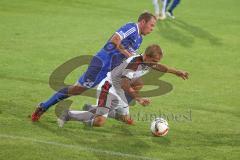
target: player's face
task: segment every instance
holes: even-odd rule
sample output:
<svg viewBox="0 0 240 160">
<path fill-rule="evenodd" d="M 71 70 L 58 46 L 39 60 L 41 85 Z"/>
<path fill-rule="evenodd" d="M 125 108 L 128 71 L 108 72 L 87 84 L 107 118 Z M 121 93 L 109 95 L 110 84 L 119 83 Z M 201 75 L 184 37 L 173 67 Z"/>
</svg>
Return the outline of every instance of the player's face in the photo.
<svg viewBox="0 0 240 160">
<path fill-rule="evenodd" d="M 155 18 L 151 18 L 151 20 L 150 20 L 147 22 L 146 22 L 143 20 L 142 34 L 145 35 L 146 35 L 152 32 L 155 26 L 156 22 Z"/>
</svg>

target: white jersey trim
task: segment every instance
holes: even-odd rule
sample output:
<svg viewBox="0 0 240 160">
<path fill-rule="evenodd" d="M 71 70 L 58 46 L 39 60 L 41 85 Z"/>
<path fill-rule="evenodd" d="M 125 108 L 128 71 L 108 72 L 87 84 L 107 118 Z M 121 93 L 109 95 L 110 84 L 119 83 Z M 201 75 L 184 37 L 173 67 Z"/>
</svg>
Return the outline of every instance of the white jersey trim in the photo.
<svg viewBox="0 0 240 160">
<path fill-rule="evenodd" d="M 116 32 L 115 32 L 120 38 L 121 41 L 123 38 L 120 33 Z"/>
<path fill-rule="evenodd" d="M 139 36 L 140 34 L 140 32 L 139 27 L 137 22 L 136 24 L 136 25 L 138 32 Z"/>
<path fill-rule="evenodd" d="M 128 37 L 128 36 L 136 31 L 136 29 L 137 28 L 133 27 L 126 32 L 123 34 L 125 35 L 124 38 Z"/>
</svg>

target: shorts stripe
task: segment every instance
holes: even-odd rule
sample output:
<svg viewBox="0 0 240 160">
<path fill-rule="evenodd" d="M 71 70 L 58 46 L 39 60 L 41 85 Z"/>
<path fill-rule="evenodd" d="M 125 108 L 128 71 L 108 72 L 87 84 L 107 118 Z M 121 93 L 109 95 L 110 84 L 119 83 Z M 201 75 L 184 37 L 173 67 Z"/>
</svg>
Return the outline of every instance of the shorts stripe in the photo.
<svg viewBox="0 0 240 160">
<path fill-rule="evenodd" d="M 101 88 L 101 90 L 98 101 L 98 107 L 106 107 L 105 104 L 106 106 L 107 97 L 109 93 L 109 89 L 110 89 L 112 85 L 111 85 L 107 80 Z"/>
</svg>

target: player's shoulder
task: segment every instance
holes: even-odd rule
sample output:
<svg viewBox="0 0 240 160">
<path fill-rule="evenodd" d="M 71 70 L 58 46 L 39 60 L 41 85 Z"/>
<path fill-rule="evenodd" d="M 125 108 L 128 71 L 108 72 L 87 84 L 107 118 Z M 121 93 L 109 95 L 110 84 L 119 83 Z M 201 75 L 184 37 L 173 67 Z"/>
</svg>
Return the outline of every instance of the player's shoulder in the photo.
<svg viewBox="0 0 240 160">
<path fill-rule="evenodd" d="M 135 69 L 136 71 L 138 67 L 141 63 L 142 65 L 143 59 L 142 55 L 136 55 L 134 56 L 133 56 L 127 59 L 126 61 L 128 64 L 126 68 L 126 69 L 130 69 L 135 71 Z"/>
<path fill-rule="evenodd" d="M 142 55 L 141 54 L 137 54 L 137 55 L 132 56 L 126 59 L 127 64 L 128 63 L 132 63 L 135 62 L 139 59 L 142 59 Z"/>
<path fill-rule="evenodd" d="M 126 26 L 135 27 L 136 25 L 137 24 L 133 22 L 129 22 L 124 25 Z"/>
<path fill-rule="evenodd" d="M 116 32 L 116 34 L 118 34 L 121 38 L 122 39 L 123 39 L 131 35 L 133 36 L 137 35 L 138 31 L 138 28 L 136 23 L 130 22 L 128 23 L 127 23 L 120 27 Z"/>
<path fill-rule="evenodd" d="M 123 24 L 123 28 L 127 29 L 131 29 L 135 31 L 137 30 L 137 26 L 136 23 L 130 22 L 126 23 L 124 26 Z"/>
</svg>

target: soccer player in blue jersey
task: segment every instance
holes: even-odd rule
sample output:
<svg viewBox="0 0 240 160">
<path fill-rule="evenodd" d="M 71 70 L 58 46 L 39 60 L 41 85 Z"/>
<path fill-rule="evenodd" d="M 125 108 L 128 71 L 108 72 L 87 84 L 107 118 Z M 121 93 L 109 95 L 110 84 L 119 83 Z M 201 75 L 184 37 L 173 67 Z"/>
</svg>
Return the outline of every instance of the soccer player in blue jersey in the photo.
<svg viewBox="0 0 240 160">
<path fill-rule="evenodd" d="M 79 95 L 88 89 L 94 87 L 99 84 L 101 80 L 105 78 L 108 71 L 110 71 L 121 63 L 125 59 L 133 55 L 135 55 L 142 42 L 142 37 L 152 32 L 155 26 L 156 22 L 156 17 L 152 14 L 148 12 L 143 12 L 139 17 L 137 23 L 128 23 L 119 28 L 112 36 L 107 42 L 101 50 L 93 57 L 87 70 L 79 79 L 77 83 L 71 86 L 62 89 L 57 92 L 45 102 L 41 102 L 33 113 L 31 117 L 32 121 L 38 121 L 43 113 L 47 111 L 50 107 L 62 100 L 74 95 Z"/>
</svg>

